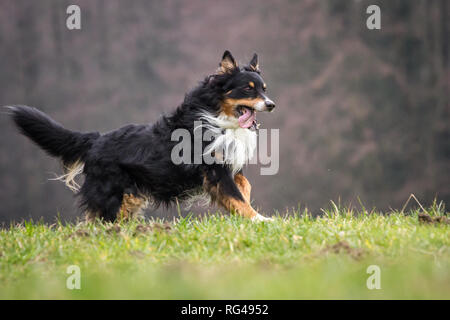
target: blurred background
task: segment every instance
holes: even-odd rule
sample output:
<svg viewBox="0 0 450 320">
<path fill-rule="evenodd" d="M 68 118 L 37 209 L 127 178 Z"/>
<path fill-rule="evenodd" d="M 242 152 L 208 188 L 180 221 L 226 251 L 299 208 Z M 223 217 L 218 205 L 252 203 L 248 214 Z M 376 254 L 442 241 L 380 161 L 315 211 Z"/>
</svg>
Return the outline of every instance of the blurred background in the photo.
<svg viewBox="0 0 450 320">
<path fill-rule="evenodd" d="M 315 212 L 333 201 L 359 206 L 358 197 L 365 206 L 383 209 L 400 208 L 412 192 L 426 205 L 436 198 L 450 204 L 449 9 L 448 0 L 413 0 L 359 1 L 353 0 L 200 1 L 148 1 L 88 0 L 53 1 L 1 0 L 0 5 L 0 105 L 23 104 L 38 107 L 68 128 L 85 131 L 109 131 L 125 124 L 153 122 L 163 113 L 173 110 L 198 81 L 215 70 L 225 49 L 229 49 L 241 63 L 247 63 L 254 52 L 258 52 L 269 95 L 277 104 L 276 112 L 259 116 L 263 128 L 280 128 L 280 170 L 276 176 L 261 176 L 258 165 L 249 166 L 245 172 L 252 184 L 254 203 L 266 213 L 302 205 Z M 74 195 L 59 182 L 47 180 L 61 171 L 59 164 L 17 133 L 4 112 L 0 116 L 0 222 L 33 217 L 53 221 L 57 214 L 69 221 L 78 216 Z M 66 29 L 66 7 L 75 3 L 81 7 L 82 30 Z M 368 30 L 366 8 L 373 3 L 381 7 L 381 30 Z M 176 207 L 168 210 L 147 210 L 147 216 L 176 216 Z"/>
</svg>

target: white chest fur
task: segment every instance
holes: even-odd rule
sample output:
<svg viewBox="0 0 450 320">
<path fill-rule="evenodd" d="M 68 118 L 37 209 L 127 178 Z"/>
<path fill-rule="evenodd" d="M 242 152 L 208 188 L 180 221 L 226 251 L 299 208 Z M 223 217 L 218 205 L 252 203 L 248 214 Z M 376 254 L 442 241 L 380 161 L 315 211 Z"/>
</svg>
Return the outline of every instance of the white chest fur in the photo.
<svg viewBox="0 0 450 320">
<path fill-rule="evenodd" d="M 256 132 L 245 128 L 240 128 L 237 119 L 224 116 L 214 117 L 207 115 L 202 117 L 203 120 L 206 120 L 207 124 L 202 126 L 213 132 L 215 138 L 213 142 L 209 144 L 204 153 L 205 154 L 210 154 L 213 150 L 216 154 L 216 158 L 231 167 L 233 175 L 240 171 L 244 165 L 248 163 L 253 156 L 257 145 L 257 136 Z"/>
</svg>

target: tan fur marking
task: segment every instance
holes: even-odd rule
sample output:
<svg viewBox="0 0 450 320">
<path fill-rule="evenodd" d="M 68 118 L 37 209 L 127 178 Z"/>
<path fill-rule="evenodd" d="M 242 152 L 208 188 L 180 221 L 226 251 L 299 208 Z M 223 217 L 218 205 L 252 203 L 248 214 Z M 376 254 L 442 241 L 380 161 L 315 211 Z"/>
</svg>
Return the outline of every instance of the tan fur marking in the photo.
<svg viewBox="0 0 450 320">
<path fill-rule="evenodd" d="M 239 200 L 227 196 L 223 196 L 219 199 L 219 203 L 226 209 L 230 211 L 238 214 L 242 216 L 250 219 L 254 217 L 258 214 L 251 206 L 248 202 L 239 201 Z"/>
<path fill-rule="evenodd" d="M 250 81 L 249 84 L 250 87 L 254 88 L 255 86 L 254 82 Z"/>
<path fill-rule="evenodd" d="M 258 214 L 251 206 L 245 195 L 244 196 L 245 201 L 242 201 L 229 196 L 223 194 L 220 189 L 220 186 L 210 186 L 205 176 L 204 181 L 204 187 L 205 191 L 211 195 L 211 199 L 216 202 L 228 211 L 235 213 L 247 218 L 253 218 L 258 215 Z M 248 200 L 250 196 L 250 190 L 246 189 L 245 191 L 249 190 L 248 191 Z M 244 184 L 243 180 L 239 180 Z"/>
<path fill-rule="evenodd" d="M 127 220 L 142 215 L 142 210 L 146 208 L 148 204 L 148 199 L 144 196 L 137 196 L 130 194 L 124 194 L 121 207 L 118 214 L 118 219 Z"/>
<path fill-rule="evenodd" d="M 234 180 L 240 191 L 246 201 L 246 202 L 250 203 L 251 186 L 249 182 L 246 178 L 246 177 L 239 173 L 235 175 Z"/>
<path fill-rule="evenodd" d="M 225 115 L 230 116 L 234 116 L 234 105 L 230 103 L 227 101 L 232 99 L 226 99 L 221 103 L 222 111 Z"/>
<path fill-rule="evenodd" d="M 86 222 L 93 222 L 97 219 L 95 218 L 99 218 L 100 214 L 99 216 L 98 212 L 86 211 L 85 212 L 85 218 Z"/>
<path fill-rule="evenodd" d="M 264 102 L 264 100 L 260 98 L 248 99 L 250 98 L 241 99 L 227 98 L 223 100 L 222 105 L 221 103 L 223 113 L 224 113 L 229 116 L 234 116 L 234 108 L 238 105 L 242 105 L 247 106 L 251 108 L 254 108 L 257 103 Z"/>
</svg>

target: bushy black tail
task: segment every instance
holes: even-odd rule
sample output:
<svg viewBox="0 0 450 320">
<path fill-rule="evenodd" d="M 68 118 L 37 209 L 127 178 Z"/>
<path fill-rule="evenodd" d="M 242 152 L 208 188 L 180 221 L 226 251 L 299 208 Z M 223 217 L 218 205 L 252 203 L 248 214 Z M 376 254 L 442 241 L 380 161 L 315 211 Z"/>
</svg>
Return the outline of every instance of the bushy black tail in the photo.
<svg viewBox="0 0 450 320">
<path fill-rule="evenodd" d="M 92 142 L 100 136 L 99 132 L 91 133 L 82 133 L 73 131 L 66 129 L 42 112 L 35 108 L 24 106 L 12 106 L 7 108 L 12 112 L 12 118 L 17 126 L 23 134 L 29 138 L 35 143 L 52 156 L 57 157 L 62 159 L 65 165 L 69 165 L 74 163 L 79 160 L 83 161 L 85 154 L 92 147 Z"/>
</svg>

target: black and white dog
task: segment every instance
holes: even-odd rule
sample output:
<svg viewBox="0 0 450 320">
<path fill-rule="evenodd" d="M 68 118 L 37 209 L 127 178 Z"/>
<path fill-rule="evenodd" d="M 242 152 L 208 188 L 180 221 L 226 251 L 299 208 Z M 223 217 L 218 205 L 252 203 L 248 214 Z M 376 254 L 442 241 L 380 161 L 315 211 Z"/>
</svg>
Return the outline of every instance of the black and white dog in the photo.
<svg viewBox="0 0 450 320">
<path fill-rule="evenodd" d="M 61 158 L 66 172 L 59 178 L 80 195 L 82 208 L 89 219 L 100 218 L 108 221 L 135 216 L 150 203 L 168 205 L 178 200 L 183 201 L 200 191 L 205 192 L 216 202 L 227 210 L 255 220 L 267 220 L 252 208 L 250 201 L 251 185 L 242 173 L 242 168 L 252 155 L 256 147 L 256 112 L 272 111 L 276 104 L 266 96 L 266 85 L 260 74 L 256 53 L 248 65 L 240 68 L 229 51 L 225 51 L 217 71 L 203 80 L 197 87 L 187 94 L 182 104 L 170 115 L 161 117 L 155 124 L 129 125 L 105 134 L 75 132 L 64 128 L 37 109 L 25 106 L 9 106 L 15 124 L 20 128 L 21 132 L 52 156 Z M 213 141 L 202 142 L 206 154 L 215 157 L 219 161 L 212 163 L 187 163 L 175 164 L 171 156 L 177 141 L 172 141 L 171 133 L 178 129 L 185 129 L 193 135 L 195 130 L 212 130 L 215 134 Z M 74 179 L 80 173 L 86 177 L 80 189 Z M 198 128 L 193 124 L 199 121 L 204 124 Z"/>
</svg>

